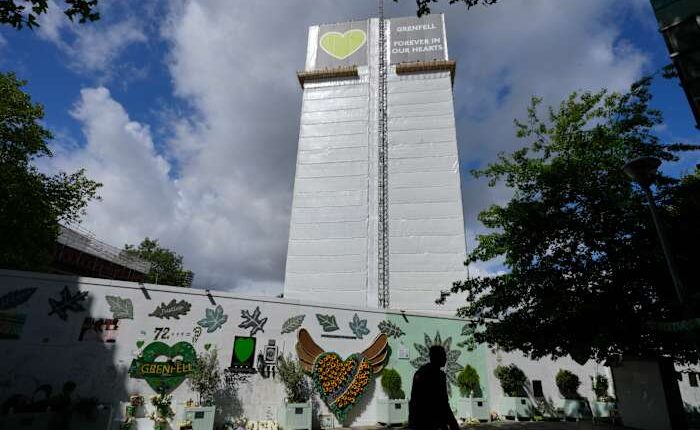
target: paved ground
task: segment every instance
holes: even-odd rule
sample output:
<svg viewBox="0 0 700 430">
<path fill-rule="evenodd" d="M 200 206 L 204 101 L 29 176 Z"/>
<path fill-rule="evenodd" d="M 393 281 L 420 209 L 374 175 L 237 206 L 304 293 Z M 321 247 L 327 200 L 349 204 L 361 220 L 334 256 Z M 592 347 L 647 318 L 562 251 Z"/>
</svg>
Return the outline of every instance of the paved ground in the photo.
<svg viewBox="0 0 700 430">
<path fill-rule="evenodd" d="M 630 428 L 601 423 L 594 425 L 591 421 L 569 422 L 528 422 L 500 421 L 499 422 L 483 423 L 476 426 L 463 427 L 464 429 L 485 430 L 490 430 L 494 429 L 501 430 L 601 430 L 614 429 L 621 430 Z M 353 427 L 353 430 L 373 430 L 384 429 L 383 427 Z M 399 427 L 394 427 L 393 430 L 406 430 Z"/>
</svg>

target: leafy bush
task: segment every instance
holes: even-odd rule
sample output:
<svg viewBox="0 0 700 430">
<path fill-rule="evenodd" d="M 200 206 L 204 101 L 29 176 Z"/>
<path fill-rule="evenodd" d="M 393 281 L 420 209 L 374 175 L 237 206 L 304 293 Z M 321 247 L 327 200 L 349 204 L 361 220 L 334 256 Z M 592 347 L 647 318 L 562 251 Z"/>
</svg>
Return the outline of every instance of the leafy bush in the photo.
<svg viewBox="0 0 700 430">
<path fill-rule="evenodd" d="M 596 375 L 592 382 L 592 388 L 595 394 L 598 401 L 609 402 L 615 401 L 608 393 L 609 385 L 608 378 L 603 375 Z"/>
<path fill-rule="evenodd" d="M 577 392 L 579 387 L 581 383 L 578 376 L 567 370 L 560 369 L 557 374 L 555 379 L 557 387 L 562 395 L 565 399 L 578 399 L 582 396 Z"/>
<path fill-rule="evenodd" d="M 387 368 L 383 370 L 381 380 L 381 384 L 384 391 L 391 400 L 405 399 L 406 395 L 402 389 L 402 383 L 400 374 L 396 370 Z"/>
<path fill-rule="evenodd" d="M 196 365 L 193 371 L 189 376 L 188 381 L 190 388 L 198 393 L 199 397 L 199 403 L 203 406 L 212 406 L 214 403 L 214 396 L 220 385 L 221 379 L 217 349 L 213 348 L 197 356 Z"/>
<path fill-rule="evenodd" d="M 311 387 L 307 377 L 298 361 L 294 360 L 291 355 L 285 358 L 281 355 L 278 359 L 278 371 L 281 379 L 284 384 L 287 395 L 287 401 L 290 403 L 304 403 L 308 401 L 311 396 Z"/>
<path fill-rule="evenodd" d="M 457 377 L 457 384 L 460 390 L 461 396 L 466 397 L 472 395 L 476 397 L 481 397 L 482 393 L 479 376 L 476 370 L 471 365 L 466 365 L 460 372 Z"/>
<path fill-rule="evenodd" d="M 527 378 L 522 370 L 514 364 L 507 366 L 498 365 L 494 370 L 494 374 L 498 379 L 505 394 L 509 397 L 525 397 L 524 386 L 527 381 Z"/>
</svg>

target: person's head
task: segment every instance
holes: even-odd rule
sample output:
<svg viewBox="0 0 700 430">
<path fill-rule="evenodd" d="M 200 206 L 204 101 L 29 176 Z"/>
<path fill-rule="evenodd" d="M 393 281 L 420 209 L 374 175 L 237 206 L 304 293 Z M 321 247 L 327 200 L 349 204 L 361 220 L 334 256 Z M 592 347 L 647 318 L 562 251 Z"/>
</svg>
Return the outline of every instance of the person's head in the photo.
<svg viewBox="0 0 700 430">
<path fill-rule="evenodd" d="M 432 345 L 429 350 L 429 356 L 431 364 L 432 364 L 438 367 L 443 367 L 446 363 L 447 359 L 445 349 L 440 345 Z"/>
</svg>

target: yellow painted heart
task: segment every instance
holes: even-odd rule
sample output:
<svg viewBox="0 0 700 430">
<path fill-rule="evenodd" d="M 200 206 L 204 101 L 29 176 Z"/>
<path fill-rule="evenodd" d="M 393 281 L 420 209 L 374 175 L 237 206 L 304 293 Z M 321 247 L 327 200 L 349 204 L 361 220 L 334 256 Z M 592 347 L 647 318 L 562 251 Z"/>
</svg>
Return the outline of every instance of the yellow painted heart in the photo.
<svg viewBox="0 0 700 430">
<path fill-rule="evenodd" d="M 335 58 L 341 60 L 346 59 L 359 50 L 366 43 L 366 35 L 365 31 L 358 29 L 352 29 L 343 33 L 331 31 L 323 34 L 320 39 L 319 43 L 321 47 L 326 53 Z"/>
</svg>

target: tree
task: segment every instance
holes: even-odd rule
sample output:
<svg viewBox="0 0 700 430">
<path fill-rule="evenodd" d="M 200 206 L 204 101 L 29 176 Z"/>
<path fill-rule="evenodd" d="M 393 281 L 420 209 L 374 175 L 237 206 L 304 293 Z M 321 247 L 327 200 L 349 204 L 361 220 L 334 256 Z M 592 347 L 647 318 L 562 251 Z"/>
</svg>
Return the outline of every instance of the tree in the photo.
<svg viewBox="0 0 700 430">
<path fill-rule="evenodd" d="M 42 105 L 33 103 L 30 96 L 21 89 L 27 82 L 19 80 L 11 73 L 6 74 L 0 73 L 0 239 L 0 267 L 13 269 L 43 271 L 48 268 L 59 231 L 59 222 L 79 222 L 89 201 L 98 198 L 97 189 L 102 185 L 87 178 L 82 169 L 71 174 L 61 172 L 52 176 L 39 172 L 33 163 L 37 158 L 53 156 L 48 144 L 52 137 L 51 132 L 39 123 L 45 117 Z"/>
<path fill-rule="evenodd" d="M 183 268 L 183 257 L 175 252 L 160 246 L 157 239 L 152 240 L 147 237 L 136 247 L 127 243 L 124 248 L 125 253 L 130 256 L 136 257 L 151 263 L 151 268 L 147 276 L 147 282 L 151 283 L 178 286 L 187 287 L 191 286 L 191 281 L 193 273 Z"/>
<path fill-rule="evenodd" d="M 430 7 L 431 3 L 437 3 L 439 0 L 416 0 L 417 10 L 417 15 L 419 18 L 432 12 Z M 469 9 L 477 4 L 481 4 L 485 6 L 491 5 L 497 3 L 498 0 L 449 0 L 449 4 L 462 3 Z M 400 0 L 395 0 L 393 1 L 397 2 Z"/>
<path fill-rule="evenodd" d="M 488 177 L 490 187 L 502 182 L 514 192 L 507 204 L 492 206 L 479 214 L 479 220 L 492 231 L 477 237 L 478 244 L 468 257 L 466 264 L 497 259 L 506 267 L 503 273 L 455 282 L 450 292 L 443 292 L 443 298 L 451 293 L 466 292 L 468 304 L 457 311 L 459 316 L 473 318 L 484 329 L 474 334 L 475 339 L 508 350 L 519 349 L 533 357 L 571 355 L 576 361 L 615 359 L 625 355 L 671 355 L 680 361 L 697 359 L 693 342 L 679 333 L 659 331 L 656 322 L 682 318 L 650 215 L 642 192 L 627 179 L 621 169 L 626 160 L 647 155 L 674 162 L 679 152 L 700 149 L 696 144 L 662 144 L 651 130 L 663 121 L 660 112 L 650 108 L 650 77 L 635 83 L 627 93 L 589 92 L 573 93 L 557 108 L 549 108 L 547 120 L 539 117 L 538 106 L 542 101 L 534 97 L 525 122 L 516 121 L 517 137 L 528 140 L 529 144 L 509 155 L 499 154 L 498 161 L 472 173 L 477 177 Z M 681 181 L 662 174 L 657 178 L 656 199 L 662 217 L 669 226 L 680 268 L 688 281 L 700 236 L 698 194 L 698 173 Z"/>
<path fill-rule="evenodd" d="M 22 2 L 15 0 L 0 0 L 0 24 L 7 24 L 19 30 L 25 25 L 30 29 L 41 26 L 36 19 L 39 15 L 47 13 L 49 5 L 48 0 L 27 0 Z M 98 0 L 64 0 L 67 6 L 63 13 L 72 21 L 76 17 L 78 17 L 78 22 L 82 24 L 88 21 L 95 21 L 100 19 L 100 15 L 97 9 Z"/>
</svg>

